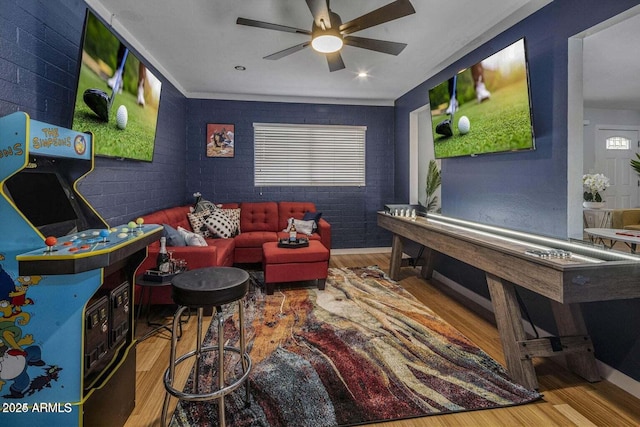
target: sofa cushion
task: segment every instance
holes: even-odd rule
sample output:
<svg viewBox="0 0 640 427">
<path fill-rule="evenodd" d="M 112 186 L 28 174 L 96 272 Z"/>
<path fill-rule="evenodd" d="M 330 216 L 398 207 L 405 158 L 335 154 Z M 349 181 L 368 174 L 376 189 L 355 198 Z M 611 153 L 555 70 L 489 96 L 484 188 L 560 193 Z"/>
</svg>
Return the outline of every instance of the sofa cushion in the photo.
<svg viewBox="0 0 640 427">
<path fill-rule="evenodd" d="M 178 227 L 178 231 L 184 238 L 187 246 L 209 246 L 204 238 L 204 237 L 197 233 L 189 231 L 181 227 Z"/>
<path fill-rule="evenodd" d="M 193 231 L 198 234 L 206 238 L 209 237 L 213 237 L 213 234 L 210 230 L 206 223 L 207 218 L 212 214 L 210 210 L 207 209 L 196 212 L 186 214 L 190 224 Z"/>
<path fill-rule="evenodd" d="M 166 224 L 162 224 L 164 231 L 164 235 L 166 238 L 166 242 L 167 246 L 187 246 L 184 236 L 174 228 L 170 225 Z"/>
<path fill-rule="evenodd" d="M 305 212 L 315 212 L 316 210 L 315 204 L 311 202 L 289 202 L 285 201 L 278 203 L 278 218 L 279 216 L 278 230 L 282 230 L 286 228 L 288 224 L 288 219 L 292 217 L 296 219 L 303 219 Z"/>
<path fill-rule="evenodd" d="M 221 208 L 222 211 L 227 214 L 232 224 L 232 236 L 234 236 L 241 233 L 240 221 L 241 209 L 239 208 Z"/>
<path fill-rule="evenodd" d="M 307 220 L 313 220 L 314 222 L 314 231 L 317 227 L 317 224 L 321 218 L 322 214 L 321 212 L 309 211 L 307 213 L 306 211 L 302 219 L 306 221 Z"/>
<path fill-rule="evenodd" d="M 208 243 L 210 247 L 216 247 L 216 253 L 215 266 L 232 266 L 234 262 L 234 256 L 235 244 L 234 239 L 207 239 L 207 243 Z"/>
<path fill-rule="evenodd" d="M 241 210 L 240 221 L 240 225 L 243 235 L 245 232 L 260 231 L 276 232 L 285 228 L 286 226 L 286 218 L 284 225 L 279 227 L 278 212 L 278 204 L 274 202 L 245 202 L 240 205 Z"/>
<path fill-rule="evenodd" d="M 148 214 L 142 217 L 144 220 L 145 224 L 168 224 L 175 228 L 179 226 L 191 231 L 191 226 L 188 220 L 187 214 L 190 212 L 191 205 L 186 206 L 172 207 Z"/>
<path fill-rule="evenodd" d="M 261 248 L 263 243 L 268 242 L 277 242 L 278 236 L 276 232 L 264 231 L 252 231 L 250 232 L 244 232 L 234 238 L 236 248 L 248 248 L 259 247 Z"/>
<path fill-rule="evenodd" d="M 322 212 L 308 211 L 306 212 L 305 212 L 302 219 L 305 220 L 313 220 L 317 223 L 320 219 L 322 215 Z"/>
<path fill-rule="evenodd" d="M 195 206 L 193 210 L 193 212 L 200 212 L 208 210 L 208 211 L 212 212 L 218 209 L 218 206 L 214 204 L 214 203 L 207 200 L 200 200 Z"/>
<path fill-rule="evenodd" d="M 217 209 L 209 214 L 204 220 L 204 224 L 207 228 L 211 235 L 223 238 L 230 238 L 235 230 L 234 226 L 228 215 L 221 209 Z"/>
<path fill-rule="evenodd" d="M 298 233 L 304 234 L 308 236 L 312 234 L 314 230 L 315 226 L 315 221 L 310 220 L 305 221 L 300 219 L 290 218 L 288 222 L 287 228 L 282 231 L 290 232 L 292 222 L 295 226 L 297 234 Z"/>
</svg>

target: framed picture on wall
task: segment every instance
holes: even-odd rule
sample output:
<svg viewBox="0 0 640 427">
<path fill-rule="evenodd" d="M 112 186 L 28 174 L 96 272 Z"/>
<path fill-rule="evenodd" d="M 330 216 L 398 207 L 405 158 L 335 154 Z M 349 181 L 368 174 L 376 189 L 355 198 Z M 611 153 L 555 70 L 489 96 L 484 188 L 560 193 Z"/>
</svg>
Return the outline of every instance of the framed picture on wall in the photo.
<svg viewBox="0 0 640 427">
<path fill-rule="evenodd" d="M 235 153 L 234 146 L 234 134 L 235 132 L 233 124 L 207 124 L 206 141 L 206 156 L 209 157 L 226 157 L 224 158 L 234 157 Z"/>
</svg>

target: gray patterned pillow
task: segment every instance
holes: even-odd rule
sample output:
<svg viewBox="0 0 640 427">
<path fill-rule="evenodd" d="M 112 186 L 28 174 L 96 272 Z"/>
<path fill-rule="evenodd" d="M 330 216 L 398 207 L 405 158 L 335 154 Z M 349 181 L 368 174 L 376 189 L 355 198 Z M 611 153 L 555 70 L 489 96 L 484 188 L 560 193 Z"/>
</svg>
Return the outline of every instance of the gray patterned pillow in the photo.
<svg viewBox="0 0 640 427">
<path fill-rule="evenodd" d="M 207 200 L 200 200 L 195 206 L 193 210 L 195 213 L 208 210 L 208 211 L 212 212 L 218 209 L 218 206 L 217 206 L 213 203 Z"/>
<path fill-rule="evenodd" d="M 209 215 L 204 221 L 205 226 L 207 227 L 209 231 L 212 235 L 224 238 L 231 238 L 235 229 L 233 224 L 230 218 L 224 211 L 220 210 L 216 210 Z"/>
</svg>

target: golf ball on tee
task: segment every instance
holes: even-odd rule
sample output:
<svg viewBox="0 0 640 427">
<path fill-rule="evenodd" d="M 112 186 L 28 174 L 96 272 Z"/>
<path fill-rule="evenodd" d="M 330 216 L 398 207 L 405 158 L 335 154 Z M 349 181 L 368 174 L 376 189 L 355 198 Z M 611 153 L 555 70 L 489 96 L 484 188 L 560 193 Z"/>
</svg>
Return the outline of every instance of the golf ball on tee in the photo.
<svg viewBox="0 0 640 427">
<path fill-rule="evenodd" d="M 118 128 L 121 129 L 125 129 L 127 124 L 128 118 L 128 113 L 126 108 L 124 105 L 120 105 L 117 110 L 116 117 L 116 123 Z"/>
<path fill-rule="evenodd" d="M 461 135 L 462 133 L 463 135 L 468 133 L 470 129 L 470 122 L 467 116 L 462 116 L 459 118 L 458 125 L 458 129 Z"/>
</svg>

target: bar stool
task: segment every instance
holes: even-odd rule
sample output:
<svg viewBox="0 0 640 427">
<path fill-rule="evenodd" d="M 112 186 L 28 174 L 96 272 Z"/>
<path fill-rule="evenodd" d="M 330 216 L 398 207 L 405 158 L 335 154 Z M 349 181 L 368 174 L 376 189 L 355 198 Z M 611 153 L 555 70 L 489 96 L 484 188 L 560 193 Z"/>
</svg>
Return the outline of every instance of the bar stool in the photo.
<svg viewBox="0 0 640 427">
<path fill-rule="evenodd" d="M 164 374 L 164 384 L 166 391 L 162 414 L 162 424 L 166 427 L 168 408 L 171 396 L 187 401 L 205 401 L 218 399 L 219 426 L 225 426 L 224 396 L 239 388 L 246 380 L 246 404 L 249 405 L 249 384 L 247 380 L 252 366 L 252 362 L 246 350 L 244 323 L 243 299 L 247 293 L 249 284 L 249 276 L 246 271 L 232 267 L 209 267 L 188 271 L 177 275 L 172 282 L 172 296 L 178 307 L 173 319 L 170 364 Z M 182 313 L 189 308 L 197 308 L 197 328 L 196 349 L 176 358 L 177 333 Z M 200 393 L 198 388 L 201 358 L 204 353 L 218 351 L 218 388 L 212 392 Z M 224 346 L 224 327 L 222 305 L 238 301 L 240 342 L 238 347 Z M 190 393 L 175 389 L 173 385 L 176 366 L 191 357 L 195 357 L 193 389 Z M 218 326 L 218 336 L 217 345 L 202 347 L 202 320 L 204 307 L 215 307 Z M 239 353 L 242 365 L 242 375 L 232 380 L 230 384 L 225 385 L 224 370 L 224 352 Z"/>
</svg>

